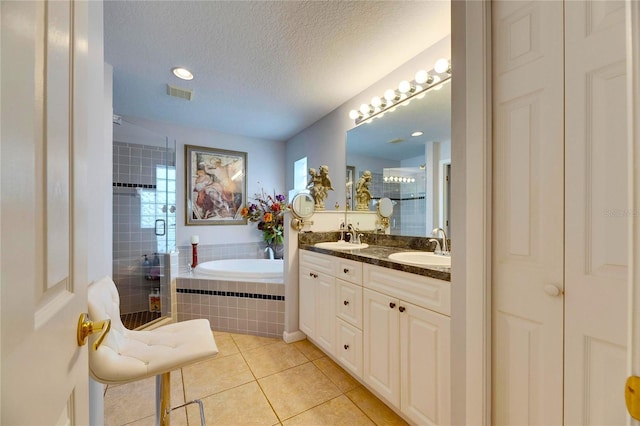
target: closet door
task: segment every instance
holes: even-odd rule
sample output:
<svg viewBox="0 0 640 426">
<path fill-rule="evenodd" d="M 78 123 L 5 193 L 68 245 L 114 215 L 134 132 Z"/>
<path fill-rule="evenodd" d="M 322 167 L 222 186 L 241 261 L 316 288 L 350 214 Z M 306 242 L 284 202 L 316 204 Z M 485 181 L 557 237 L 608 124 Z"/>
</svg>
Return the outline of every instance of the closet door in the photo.
<svg viewBox="0 0 640 426">
<path fill-rule="evenodd" d="M 625 25 L 624 1 L 577 1 L 565 2 L 565 141 L 566 153 L 565 172 L 566 186 L 565 225 L 566 235 L 565 250 L 565 424 L 570 425 L 604 425 L 625 424 L 624 388 L 626 377 L 627 286 L 627 195 Z"/>
<path fill-rule="evenodd" d="M 493 425 L 562 425 L 563 413 L 563 206 L 564 199 L 563 152 L 563 2 L 525 2 L 499 1 L 492 4 L 493 58 L 493 172 L 492 264 L 493 278 L 492 312 L 493 328 L 492 403 Z"/>
</svg>

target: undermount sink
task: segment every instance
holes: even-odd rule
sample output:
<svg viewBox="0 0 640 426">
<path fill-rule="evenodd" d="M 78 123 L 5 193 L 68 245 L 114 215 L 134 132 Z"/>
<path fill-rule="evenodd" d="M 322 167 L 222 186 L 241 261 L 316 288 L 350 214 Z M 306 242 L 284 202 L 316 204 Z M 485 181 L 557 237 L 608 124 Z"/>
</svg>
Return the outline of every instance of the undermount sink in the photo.
<svg viewBox="0 0 640 426">
<path fill-rule="evenodd" d="M 338 250 L 350 250 L 367 248 L 369 245 L 365 243 L 361 243 L 357 244 L 351 243 L 341 240 L 342 241 L 326 242 L 322 242 L 314 244 L 315 247 L 327 249 Z"/>
<path fill-rule="evenodd" d="M 390 260 L 411 265 L 424 266 L 428 266 L 451 267 L 451 257 L 449 256 L 437 255 L 431 252 L 400 252 L 398 253 L 394 253 L 388 256 Z"/>
</svg>

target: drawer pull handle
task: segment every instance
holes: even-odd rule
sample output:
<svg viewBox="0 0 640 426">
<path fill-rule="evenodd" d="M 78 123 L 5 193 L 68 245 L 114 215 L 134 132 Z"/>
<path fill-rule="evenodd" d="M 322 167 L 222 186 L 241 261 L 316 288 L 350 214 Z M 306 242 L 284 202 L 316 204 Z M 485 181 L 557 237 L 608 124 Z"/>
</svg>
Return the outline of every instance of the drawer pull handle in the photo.
<svg viewBox="0 0 640 426">
<path fill-rule="evenodd" d="M 318 276 L 317 274 L 311 273 L 309 275 L 314 278 L 317 278 Z"/>
<path fill-rule="evenodd" d="M 405 307 L 401 306 L 400 305 L 399 310 L 400 312 L 404 312 L 405 311 Z"/>
<path fill-rule="evenodd" d="M 343 304 L 346 306 L 350 305 L 349 304 L 349 301 L 348 300 L 344 300 Z"/>
<path fill-rule="evenodd" d="M 348 268 L 344 268 L 343 271 L 346 275 L 347 274 L 349 273 L 349 269 Z"/>
<path fill-rule="evenodd" d="M 395 308 L 396 304 L 394 302 L 390 302 L 389 305 L 389 306 L 391 309 Z"/>
<path fill-rule="evenodd" d="M 349 345 L 347 344 L 346 344 L 343 346 L 345 350 L 348 350 L 349 349 Z"/>
</svg>

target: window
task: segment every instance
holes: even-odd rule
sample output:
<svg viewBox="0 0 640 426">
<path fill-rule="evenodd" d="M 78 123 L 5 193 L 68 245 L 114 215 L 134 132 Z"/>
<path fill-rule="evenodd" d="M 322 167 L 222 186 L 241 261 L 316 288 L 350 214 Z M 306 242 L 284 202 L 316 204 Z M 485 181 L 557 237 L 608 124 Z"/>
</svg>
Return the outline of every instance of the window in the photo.
<svg viewBox="0 0 640 426">
<path fill-rule="evenodd" d="M 294 189 L 296 193 L 306 189 L 307 183 L 307 157 L 304 157 L 294 162 Z"/>
</svg>

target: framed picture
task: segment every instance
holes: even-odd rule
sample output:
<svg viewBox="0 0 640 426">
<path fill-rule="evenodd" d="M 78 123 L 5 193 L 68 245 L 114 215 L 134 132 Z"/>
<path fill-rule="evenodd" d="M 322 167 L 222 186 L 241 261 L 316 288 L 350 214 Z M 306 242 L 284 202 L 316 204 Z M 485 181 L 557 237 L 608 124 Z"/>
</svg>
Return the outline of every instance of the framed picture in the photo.
<svg viewBox="0 0 640 426">
<path fill-rule="evenodd" d="M 247 219 L 242 217 L 241 211 L 246 202 L 246 183 L 247 153 L 214 148 L 185 145 L 186 180 L 186 225 L 234 225 L 247 224 Z"/>
</svg>

